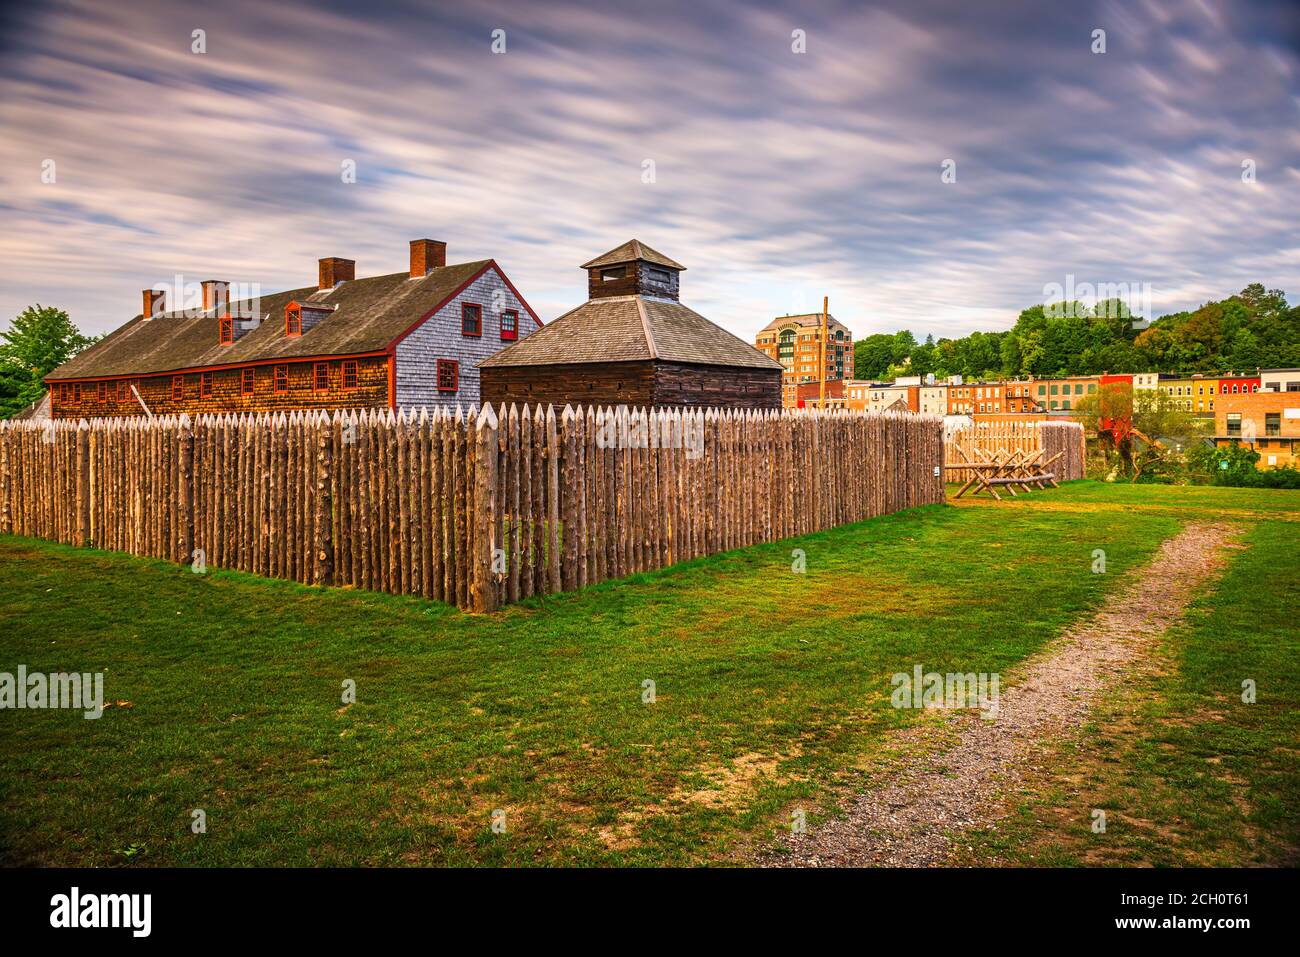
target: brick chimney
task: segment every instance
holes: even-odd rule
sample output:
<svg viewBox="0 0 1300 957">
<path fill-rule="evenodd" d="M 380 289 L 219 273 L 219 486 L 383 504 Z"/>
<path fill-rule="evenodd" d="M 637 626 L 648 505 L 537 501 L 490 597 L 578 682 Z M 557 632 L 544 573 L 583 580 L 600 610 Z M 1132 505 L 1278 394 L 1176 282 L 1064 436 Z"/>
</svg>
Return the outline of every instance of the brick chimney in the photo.
<svg viewBox="0 0 1300 957">
<path fill-rule="evenodd" d="M 142 292 L 142 315 L 145 320 L 151 319 L 156 315 L 162 313 L 165 307 L 165 294 L 163 290 L 145 289 Z"/>
<path fill-rule="evenodd" d="M 229 285 L 228 281 L 212 280 L 202 281 L 203 307 L 204 312 L 215 307 L 221 310 L 227 309 L 229 303 Z"/>
<path fill-rule="evenodd" d="M 322 290 L 331 289 L 340 282 L 355 280 L 355 261 L 334 257 L 319 259 L 319 281 L 318 288 Z"/>
<path fill-rule="evenodd" d="M 446 263 L 446 243 L 429 239 L 419 239 L 410 241 L 410 278 L 424 278 L 432 268 L 444 267 Z"/>
</svg>

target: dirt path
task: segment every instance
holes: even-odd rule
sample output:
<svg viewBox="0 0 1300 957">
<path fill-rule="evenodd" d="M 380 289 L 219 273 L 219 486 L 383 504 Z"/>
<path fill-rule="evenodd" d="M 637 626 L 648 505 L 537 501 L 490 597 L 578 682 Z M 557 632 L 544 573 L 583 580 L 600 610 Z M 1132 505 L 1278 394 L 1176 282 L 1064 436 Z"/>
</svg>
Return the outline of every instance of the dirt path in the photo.
<svg viewBox="0 0 1300 957">
<path fill-rule="evenodd" d="M 1144 648 L 1181 617 L 1188 603 L 1223 569 L 1223 547 L 1239 528 L 1226 523 L 1191 524 L 1161 547 L 1154 560 L 1109 598 L 1104 609 L 1071 627 L 1025 667 L 1014 686 L 1001 688 L 997 718 L 985 721 L 972 711 L 952 711 L 946 716 L 957 730 L 957 743 L 883 786 L 855 796 L 845 805 L 847 813 L 803 834 L 787 836 L 778 848 L 763 851 L 757 863 L 774 866 L 924 866 L 942 864 L 950 852 L 953 834 L 991 823 L 997 795 L 1018 782 L 1021 770 L 1034 761 L 1034 746 L 1044 738 L 1065 733 L 1083 723 L 1094 695 L 1124 672 Z M 924 733 L 920 728 L 899 733 L 900 743 Z"/>
</svg>

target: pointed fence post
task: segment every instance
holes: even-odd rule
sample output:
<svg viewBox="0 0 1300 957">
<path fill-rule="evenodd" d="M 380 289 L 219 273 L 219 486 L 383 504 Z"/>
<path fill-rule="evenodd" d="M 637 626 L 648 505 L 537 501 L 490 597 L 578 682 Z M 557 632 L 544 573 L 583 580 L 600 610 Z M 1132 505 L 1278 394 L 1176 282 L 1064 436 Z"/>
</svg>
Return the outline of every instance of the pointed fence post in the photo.
<svg viewBox="0 0 1300 957">
<path fill-rule="evenodd" d="M 498 444 L 498 418 L 490 403 L 485 403 L 477 418 L 474 440 L 476 460 L 472 538 L 469 550 L 472 562 L 470 589 L 470 605 L 472 612 L 483 613 L 494 611 L 496 604 L 496 592 L 492 569 L 494 554 L 497 544 L 495 540 L 496 516 L 496 479 Z"/>
</svg>

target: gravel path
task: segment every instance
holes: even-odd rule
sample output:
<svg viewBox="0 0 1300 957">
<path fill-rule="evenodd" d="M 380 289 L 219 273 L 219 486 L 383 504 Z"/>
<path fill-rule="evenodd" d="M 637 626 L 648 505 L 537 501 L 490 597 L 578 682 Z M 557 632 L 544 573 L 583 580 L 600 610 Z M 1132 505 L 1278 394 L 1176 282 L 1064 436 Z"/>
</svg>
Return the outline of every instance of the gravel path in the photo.
<svg viewBox="0 0 1300 957">
<path fill-rule="evenodd" d="M 973 711 L 952 711 L 945 716 L 957 733 L 957 744 L 893 778 L 887 785 L 853 796 L 845 806 L 847 813 L 801 835 L 787 835 L 777 847 L 764 848 L 755 863 L 771 866 L 923 866 L 944 864 L 956 833 L 991 823 L 996 794 L 1017 783 L 1020 771 L 1035 761 L 1034 746 L 1047 737 L 1060 735 L 1084 723 L 1093 695 L 1124 673 L 1145 647 L 1182 616 L 1186 606 L 1223 567 L 1222 548 L 1238 528 L 1228 523 L 1191 524 L 1161 547 L 1155 559 L 1108 599 L 1104 609 L 1071 627 L 1036 659 L 1030 659 L 1014 687 L 1002 687 L 997 717 L 986 721 Z M 919 741 L 925 730 L 919 727 L 898 733 L 905 746 L 909 737 Z"/>
</svg>

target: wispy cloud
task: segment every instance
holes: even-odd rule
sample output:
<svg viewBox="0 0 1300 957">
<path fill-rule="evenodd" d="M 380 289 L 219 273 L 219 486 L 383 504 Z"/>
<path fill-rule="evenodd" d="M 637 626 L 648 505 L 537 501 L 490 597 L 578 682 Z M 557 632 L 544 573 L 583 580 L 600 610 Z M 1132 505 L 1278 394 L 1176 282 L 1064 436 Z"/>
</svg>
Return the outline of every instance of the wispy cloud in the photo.
<svg viewBox="0 0 1300 957">
<path fill-rule="evenodd" d="M 406 239 L 428 235 L 447 240 L 453 259 L 496 257 L 545 319 L 585 297 L 580 262 L 634 235 L 686 264 L 684 299 L 746 338 L 776 314 L 817 308 L 823 294 L 858 335 L 907 325 L 920 335 L 1003 327 L 1069 272 L 1081 281 L 1151 283 L 1159 311 L 1188 307 L 1255 281 L 1300 290 L 1300 65 L 1297 18 L 1287 5 L 1166 2 L 988 6 L 948 3 L 790 5 L 477 4 L 434 12 L 413 4 L 363 12 L 282 4 L 56 4 L 11 27 L 0 67 L 1 318 L 34 301 L 63 305 L 90 331 L 113 329 L 137 309 L 139 289 L 174 275 L 256 281 L 269 289 L 310 284 L 319 256 L 355 257 L 362 275 L 403 269 Z M 192 30 L 206 30 L 207 53 L 191 53 Z M 507 53 L 491 53 L 491 32 L 505 29 Z M 807 31 L 807 53 L 791 52 L 794 29 Z M 57 183 L 41 183 L 43 160 L 56 161 Z M 956 183 L 940 182 L 943 160 L 956 161 Z M 1105 54 L 1090 51 L 1096 28 L 1107 30 Z M 341 182 L 343 161 L 356 161 L 357 183 Z M 1256 162 L 1257 182 L 1242 183 L 1242 161 Z M 655 161 L 656 183 L 641 182 L 645 159 Z"/>
</svg>

